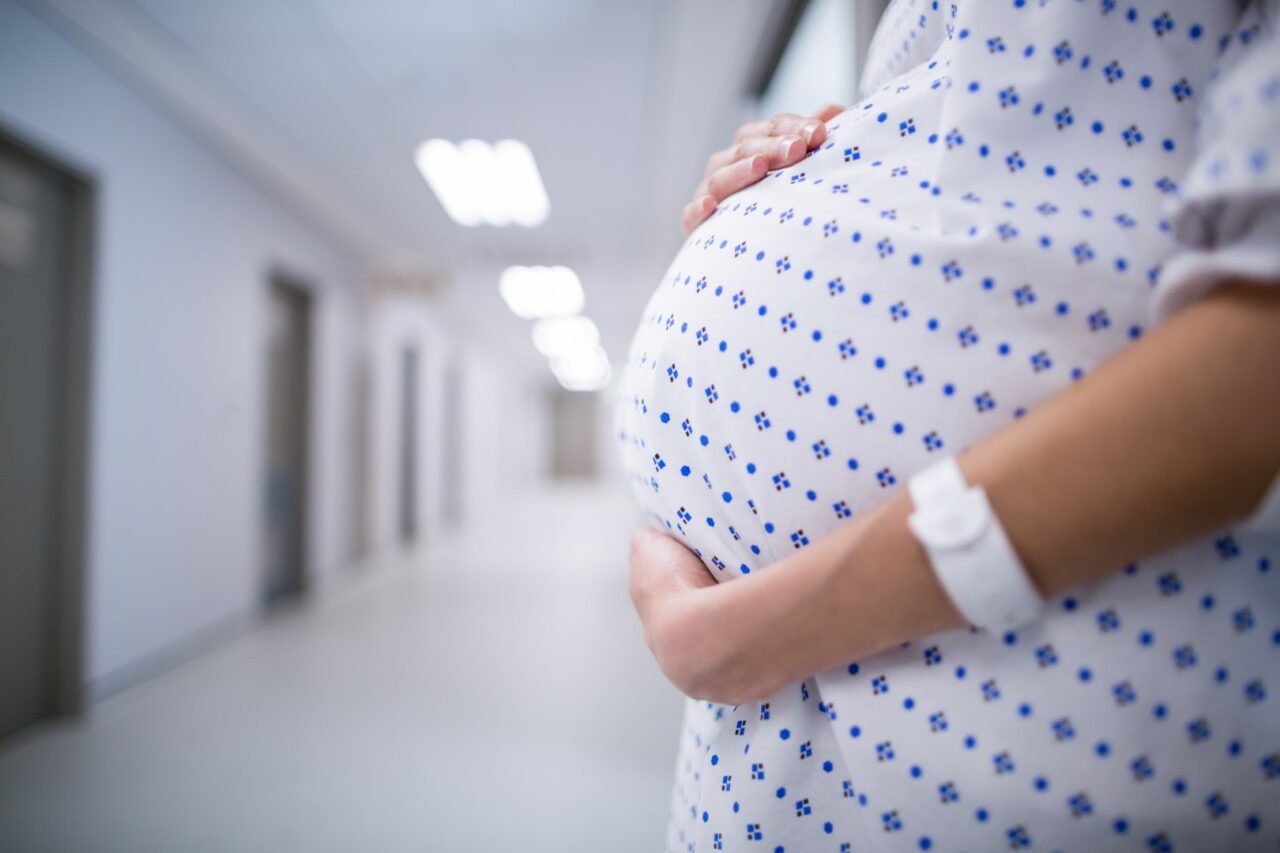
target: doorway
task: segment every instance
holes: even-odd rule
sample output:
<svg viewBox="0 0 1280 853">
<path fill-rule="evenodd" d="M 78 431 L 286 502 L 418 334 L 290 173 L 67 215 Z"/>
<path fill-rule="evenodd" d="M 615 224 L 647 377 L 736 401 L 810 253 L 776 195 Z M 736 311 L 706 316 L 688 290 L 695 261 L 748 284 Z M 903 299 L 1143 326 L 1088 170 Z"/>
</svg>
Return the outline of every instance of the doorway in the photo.
<svg viewBox="0 0 1280 853">
<path fill-rule="evenodd" d="M 441 516 L 443 523 L 452 529 L 460 526 L 463 519 L 463 507 L 462 494 L 463 472 L 462 467 L 466 448 L 462 430 L 463 382 L 460 363 L 454 358 L 449 361 L 444 374 L 442 413 L 442 433 L 440 461 L 441 467 Z"/>
<path fill-rule="evenodd" d="M 307 502 L 309 477 L 309 387 L 311 355 L 311 297 L 307 289 L 288 277 L 273 273 L 269 283 L 267 374 L 267 435 L 265 485 L 265 548 L 261 595 L 264 606 L 271 607 L 299 598 L 306 589 Z"/>
<path fill-rule="evenodd" d="M 351 405 L 349 412 L 350 445 L 349 454 L 351 487 L 348 497 L 348 532 L 351 545 L 347 557 L 354 564 L 365 557 L 369 550 L 368 499 L 368 481 L 370 473 L 370 449 L 371 373 L 368 352 L 363 348 L 358 351 L 352 364 Z"/>
<path fill-rule="evenodd" d="M 0 398 L 5 402 L 0 423 L 0 738 L 49 715 L 78 712 L 81 701 L 84 482 L 87 410 L 91 189 L 89 183 L 37 151 L 0 131 Z"/>
<path fill-rule="evenodd" d="M 552 447 L 551 472 L 555 479 L 574 479 L 591 478 L 597 476 L 597 452 L 596 445 L 600 404 L 597 395 L 558 390 L 551 392 Z"/>
<path fill-rule="evenodd" d="M 414 545 L 418 537 L 418 472 L 419 410 L 419 387 L 420 357 L 417 345 L 404 346 L 401 353 L 401 387 L 399 489 L 399 531 L 401 542 L 405 545 Z"/>
</svg>

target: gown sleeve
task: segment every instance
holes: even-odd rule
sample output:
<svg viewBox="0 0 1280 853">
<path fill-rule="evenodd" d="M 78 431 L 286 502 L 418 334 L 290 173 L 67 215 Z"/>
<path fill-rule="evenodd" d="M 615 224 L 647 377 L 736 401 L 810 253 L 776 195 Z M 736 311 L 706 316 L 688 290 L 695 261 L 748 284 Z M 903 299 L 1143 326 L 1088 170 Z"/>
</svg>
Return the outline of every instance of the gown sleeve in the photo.
<svg viewBox="0 0 1280 853">
<path fill-rule="evenodd" d="M 927 61 L 944 40 L 956 11 L 950 7 L 944 8 L 918 0 L 893 0 L 883 14 L 868 47 L 858 85 L 858 98 L 865 99 L 886 83 L 906 70 Z"/>
<path fill-rule="evenodd" d="M 1198 114 L 1197 153 L 1185 176 L 1170 221 L 1181 249 L 1166 262 L 1156 282 L 1153 307 L 1157 319 L 1162 319 L 1228 280 L 1280 287 L 1280 24 L 1280 1 L 1256 0 L 1246 8 L 1234 33 L 1223 39 L 1221 61 L 1203 95 Z"/>
</svg>

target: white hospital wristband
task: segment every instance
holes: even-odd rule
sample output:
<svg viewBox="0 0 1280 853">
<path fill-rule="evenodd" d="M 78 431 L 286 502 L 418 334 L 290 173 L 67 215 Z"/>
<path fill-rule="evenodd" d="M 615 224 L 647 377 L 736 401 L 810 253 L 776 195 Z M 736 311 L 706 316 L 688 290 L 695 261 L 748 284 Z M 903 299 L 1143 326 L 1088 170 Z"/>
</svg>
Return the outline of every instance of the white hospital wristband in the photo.
<svg viewBox="0 0 1280 853">
<path fill-rule="evenodd" d="M 936 576 L 960 614 L 973 626 L 991 631 L 1005 631 L 1032 620 L 1043 607 L 1043 600 L 1033 586 L 982 489 L 969 487 L 953 458 L 948 457 L 912 477 L 907 485 L 916 510 L 908 519 L 908 525 L 927 553 Z"/>
</svg>

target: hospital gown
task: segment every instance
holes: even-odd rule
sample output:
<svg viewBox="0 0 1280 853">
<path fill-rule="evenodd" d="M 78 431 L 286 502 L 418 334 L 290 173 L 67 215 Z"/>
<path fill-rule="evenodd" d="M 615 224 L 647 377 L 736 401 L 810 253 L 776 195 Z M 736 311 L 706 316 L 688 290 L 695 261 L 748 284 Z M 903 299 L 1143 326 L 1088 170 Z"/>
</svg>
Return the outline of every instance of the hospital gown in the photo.
<svg viewBox="0 0 1280 853">
<path fill-rule="evenodd" d="M 1273 3 L 1019 0 L 944 3 L 898 0 L 887 11 L 868 56 L 861 101 L 829 122 L 828 140 L 806 159 L 727 199 L 685 242 L 644 311 L 617 394 L 617 433 L 629 477 L 649 517 L 693 549 L 721 582 L 761 570 L 879 504 L 937 458 L 959 452 L 1066 388 L 1225 277 L 1280 281 L 1280 56 Z M 1280 818 L 1280 535 L 1240 526 L 1122 568 L 1111 577 L 1051 600 L 1039 620 L 1001 636 L 966 629 L 932 636 L 806 679 L 765 700 L 733 706 L 689 700 L 681 733 L 667 842 L 670 851 L 1043 850 L 1276 850 Z"/>
</svg>

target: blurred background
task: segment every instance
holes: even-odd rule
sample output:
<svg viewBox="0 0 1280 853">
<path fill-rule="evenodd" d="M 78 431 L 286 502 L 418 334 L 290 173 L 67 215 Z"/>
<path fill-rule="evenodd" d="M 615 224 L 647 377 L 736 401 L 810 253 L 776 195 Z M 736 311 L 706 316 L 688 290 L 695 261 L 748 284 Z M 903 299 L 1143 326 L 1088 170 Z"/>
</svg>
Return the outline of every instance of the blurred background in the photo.
<svg viewBox="0 0 1280 853">
<path fill-rule="evenodd" d="M 884 5 L 876 0 L 469 0 L 0 0 L 0 849 L 20 851 L 657 850 L 662 844 L 682 701 L 650 660 L 626 594 L 626 541 L 638 518 L 615 464 L 608 391 L 646 300 L 681 241 L 678 218 L 708 158 L 747 119 L 854 100 L 857 67 Z"/>
</svg>

